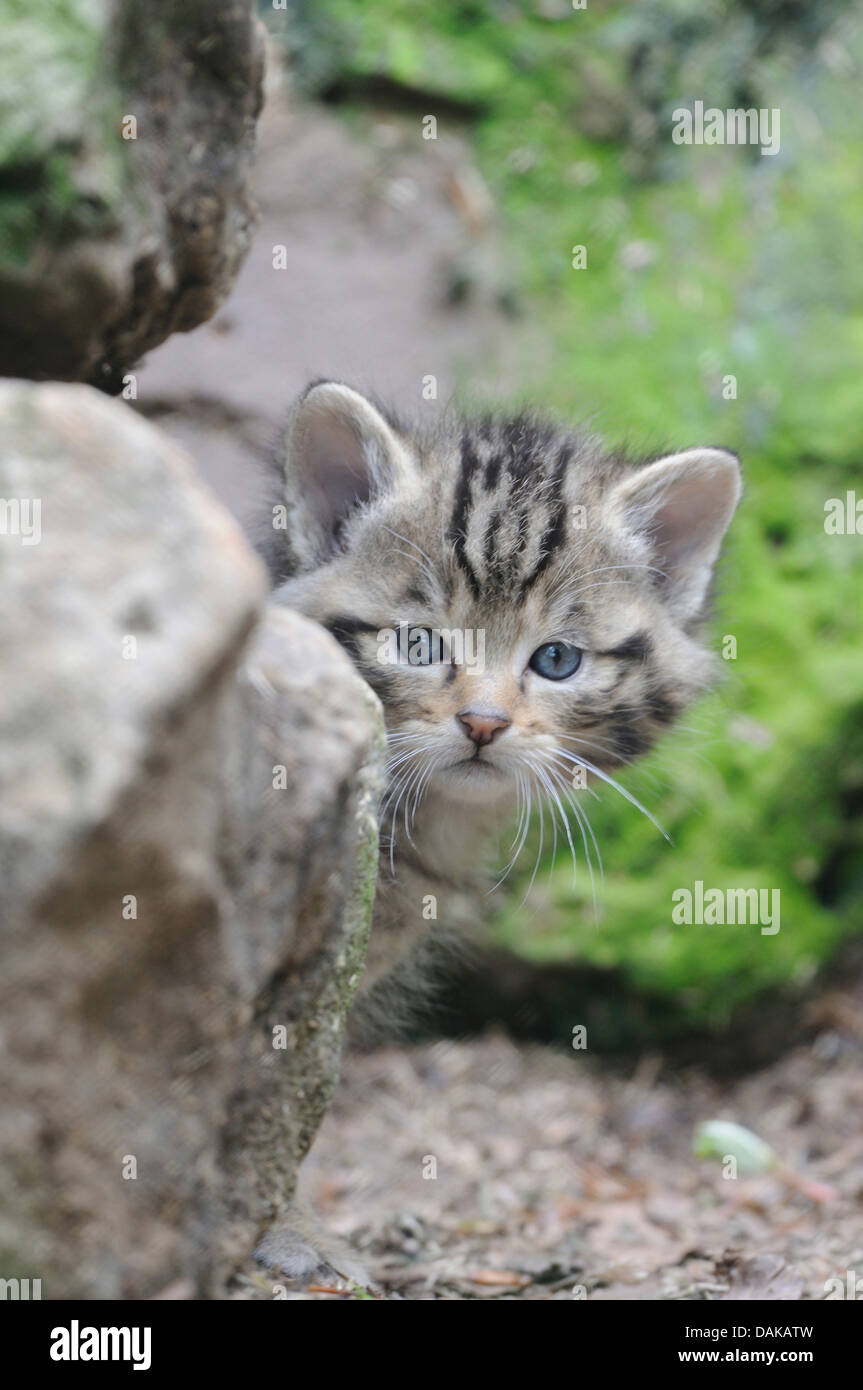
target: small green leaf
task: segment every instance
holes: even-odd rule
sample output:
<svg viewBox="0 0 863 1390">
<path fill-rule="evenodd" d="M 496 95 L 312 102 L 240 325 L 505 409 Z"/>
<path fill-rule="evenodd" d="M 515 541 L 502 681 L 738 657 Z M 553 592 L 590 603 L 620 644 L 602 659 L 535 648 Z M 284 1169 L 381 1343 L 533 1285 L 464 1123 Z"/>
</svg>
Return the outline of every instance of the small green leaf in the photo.
<svg viewBox="0 0 863 1390">
<path fill-rule="evenodd" d="M 701 1124 L 694 1137 L 693 1152 L 697 1157 L 723 1160 L 731 1156 L 736 1160 L 740 1173 L 750 1175 L 766 1173 L 776 1166 L 777 1158 L 771 1147 L 752 1131 L 733 1122 L 711 1121 Z"/>
</svg>

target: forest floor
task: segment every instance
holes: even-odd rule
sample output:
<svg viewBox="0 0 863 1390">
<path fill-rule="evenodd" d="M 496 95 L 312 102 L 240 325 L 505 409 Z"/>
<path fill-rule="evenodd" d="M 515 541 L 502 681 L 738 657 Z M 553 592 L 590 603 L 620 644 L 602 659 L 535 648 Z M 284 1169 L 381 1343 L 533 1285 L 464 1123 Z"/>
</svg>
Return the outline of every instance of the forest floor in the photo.
<svg viewBox="0 0 863 1390">
<path fill-rule="evenodd" d="M 824 995 L 817 1005 L 820 1029 L 812 1045 L 796 1048 L 773 1066 L 730 1082 L 713 1080 L 696 1070 L 667 1075 L 658 1057 L 645 1056 L 624 1075 L 585 1055 L 514 1044 L 501 1035 L 347 1057 L 340 1089 L 307 1163 L 307 1194 L 330 1228 L 351 1240 L 377 1283 L 377 1296 L 407 1299 L 824 1299 L 828 1280 L 863 1272 L 863 994 Z M 721 1161 L 693 1157 L 696 1127 L 719 1118 L 743 1125 L 768 1142 L 792 1176 L 725 1177 Z M 334 1281 L 291 1296 L 322 1299 L 350 1296 Z"/>
<path fill-rule="evenodd" d="M 695 1069 L 669 1074 L 658 1057 L 644 1056 L 624 1074 L 585 1054 L 514 1044 L 502 1035 L 350 1055 L 341 1085 L 306 1166 L 308 1194 L 329 1227 L 351 1239 L 374 1278 L 371 1296 L 398 1299 L 821 1299 L 827 1281 L 863 1267 L 863 991 L 824 996 L 814 1045 L 799 1046 L 773 1065 L 733 1081 L 716 1082 Z M 400 117 L 382 116 L 369 143 L 324 107 L 295 107 L 275 80 L 262 124 L 258 177 L 261 223 L 254 249 L 226 309 L 193 335 L 173 337 L 140 372 L 138 406 L 187 447 L 211 485 L 243 521 L 257 495 L 256 455 L 267 445 L 293 396 L 313 377 L 325 374 L 386 391 L 397 404 L 420 404 L 423 376 L 437 376 L 441 409 L 466 363 L 475 382 L 493 372 L 498 389 L 517 379 L 517 352 L 528 351 L 529 326 L 513 324 L 497 258 L 494 217 L 467 146 L 455 139 L 424 145 Z M 695 1128 L 720 1118 L 754 1129 L 802 1184 L 770 1175 L 725 1179 L 720 1164 L 692 1156 Z M 333 1280 L 287 1296 L 310 1299 L 369 1297 Z M 272 1297 L 269 1281 L 251 1267 L 239 1280 L 239 1296 Z M 288 272 L 273 270 L 273 246 L 288 247 Z"/>
</svg>

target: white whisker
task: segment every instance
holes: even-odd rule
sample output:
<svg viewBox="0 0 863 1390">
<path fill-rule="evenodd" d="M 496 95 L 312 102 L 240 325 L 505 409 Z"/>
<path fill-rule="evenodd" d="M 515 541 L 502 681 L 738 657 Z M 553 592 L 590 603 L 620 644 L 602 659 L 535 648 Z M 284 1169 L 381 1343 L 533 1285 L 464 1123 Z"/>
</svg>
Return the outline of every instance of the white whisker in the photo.
<svg viewBox="0 0 863 1390">
<path fill-rule="evenodd" d="M 541 774 L 550 795 L 553 799 L 560 815 L 561 820 L 566 833 L 571 855 L 573 871 L 573 885 L 577 883 L 577 859 L 568 819 L 553 781 L 554 771 L 551 767 L 545 767 Z"/>
<path fill-rule="evenodd" d="M 574 765 L 583 767 L 615 790 L 646 817 L 670 844 L 672 839 L 655 818 L 638 799 L 611 776 L 586 759 L 571 753 L 567 750 L 560 750 L 561 755 L 567 759 Z"/>
</svg>

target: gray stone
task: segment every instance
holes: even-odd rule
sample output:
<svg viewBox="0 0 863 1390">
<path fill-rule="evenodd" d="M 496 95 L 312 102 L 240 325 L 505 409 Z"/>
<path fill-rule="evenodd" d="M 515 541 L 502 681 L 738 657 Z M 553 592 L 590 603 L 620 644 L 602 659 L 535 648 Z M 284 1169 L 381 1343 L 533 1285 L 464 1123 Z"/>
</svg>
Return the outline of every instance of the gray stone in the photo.
<svg viewBox="0 0 863 1390">
<path fill-rule="evenodd" d="M 376 821 L 383 737 L 379 704 L 328 633 L 287 610 L 264 607 L 264 575 L 234 524 L 193 475 L 187 458 L 154 427 L 87 387 L 0 383 L 0 968 L 0 1276 L 42 1278 L 43 1297 L 147 1297 L 180 1279 L 205 1296 L 221 1295 L 232 1270 L 287 1208 L 298 1170 L 336 1081 L 344 1015 L 362 965 L 376 872 Z M 16 521 L 34 520 L 25 500 L 41 500 L 41 537 L 32 545 Z"/>
</svg>

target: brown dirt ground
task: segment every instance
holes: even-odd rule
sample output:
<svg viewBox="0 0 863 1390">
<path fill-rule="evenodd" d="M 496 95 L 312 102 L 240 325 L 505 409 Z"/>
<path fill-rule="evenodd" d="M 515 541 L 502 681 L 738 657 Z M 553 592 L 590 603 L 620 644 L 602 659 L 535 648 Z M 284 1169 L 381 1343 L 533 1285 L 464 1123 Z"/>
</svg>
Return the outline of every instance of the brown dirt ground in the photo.
<svg viewBox="0 0 863 1390">
<path fill-rule="evenodd" d="M 772 1067 L 729 1084 L 712 1081 L 695 1071 L 667 1078 L 657 1058 L 644 1058 L 624 1077 L 584 1056 L 514 1045 L 503 1036 L 351 1056 L 346 1061 L 341 1087 L 307 1163 L 307 1193 L 331 1229 L 351 1239 L 380 1288 L 376 1296 L 394 1299 L 824 1299 L 827 1279 L 863 1274 L 863 999 L 863 991 L 824 1000 L 826 1026 L 811 1046 L 798 1048 Z M 725 1179 L 719 1162 L 694 1158 L 691 1145 L 697 1125 L 720 1117 L 749 1127 L 768 1143 L 803 1185 L 819 1184 L 812 1197 L 788 1180 L 770 1175 Z M 289 1296 L 317 1300 L 349 1296 L 335 1280 Z M 248 1297 L 272 1288 L 272 1278 L 251 1274 L 244 1278 Z"/>
</svg>

